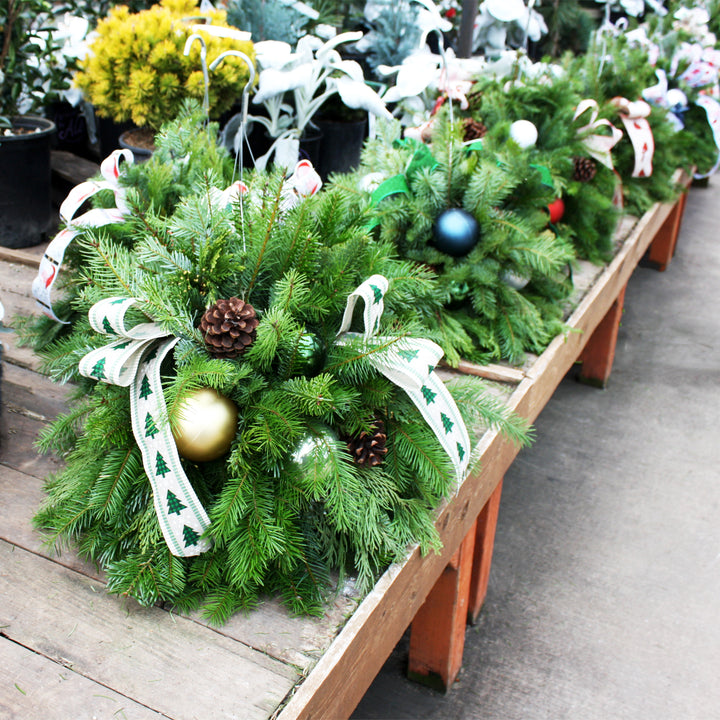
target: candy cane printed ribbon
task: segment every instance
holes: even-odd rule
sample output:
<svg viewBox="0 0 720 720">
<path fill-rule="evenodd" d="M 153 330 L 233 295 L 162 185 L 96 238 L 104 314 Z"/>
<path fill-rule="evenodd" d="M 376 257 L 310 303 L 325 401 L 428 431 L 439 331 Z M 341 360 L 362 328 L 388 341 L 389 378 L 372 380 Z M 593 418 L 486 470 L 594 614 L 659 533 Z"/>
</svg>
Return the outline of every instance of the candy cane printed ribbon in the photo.
<svg viewBox="0 0 720 720">
<path fill-rule="evenodd" d="M 51 295 L 52 288 L 58 276 L 66 249 L 83 227 L 99 227 L 113 223 L 122 222 L 129 210 L 125 202 L 125 190 L 119 184 L 121 158 L 131 164 L 135 161 L 130 150 L 124 149 L 115 151 L 102 162 L 101 167 L 102 181 L 86 181 L 73 188 L 60 207 L 60 218 L 66 225 L 49 244 L 40 262 L 38 274 L 32 283 L 32 291 L 38 305 L 43 312 L 56 321 L 67 324 L 56 316 L 52 306 Z M 114 192 L 116 207 L 107 209 L 95 208 L 76 218 L 75 214 L 89 198 L 104 189 L 109 189 Z"/>
<path fill-rule="evenodd" d="M 84 376 L 120 386 L 129 387 L 132 429 L 136 441 L 141 451 L 144 468 L 152 488 L 155 509 L 164 538 L 172 554 L 183 557 L 198 555 L 210 548 L 210 542 L 201 536 L 211 523 L 183 470 L 169 423 L 160 378 L 160 366 L 165 356 L 178 341 L 154 322 L 142 323 L 129 329 L 125 327 L 124 317 L 127 310 L 137 302 L 134 298 L 112 297 L 96 303 L 89 311 L 90 324 L 96 331 L 109 335 L 119 336 L 117 340 L 90 352 L 81 359 L 79 369 Z"/>
<path fill-rule="evenodd" d="M 574 120 L 580 118 L 586 111 L 590 110 L 590 122 L 578 129 L 577 134 L 582 137 L 583 142 L 590 156 L 613 171 L 613 160 L 610 152 L 622 137 L 622 131 L 617 128 L 607 119 L 597 119 L 599 114 L 599 107 L 596 101 L 592 99 L 585 99 L 578 104 L 574 116 Z M 610 135 L 597 132 L 602 126 L 610 129 Z"/>
<path fill-rule="evenodd" d="M 428 339 L 410 338 L 395 339 L 376 335 L 384 308 L 383 298 L 388 288 L 388 280 L 382 275 L 373 275 L 359 286 L 348 298 L 340 329 L 338 333 L 338 343 L 360 334 L 348 332 L 357 300 L 361 298 L 364 302 L 363 317 L 364 327 L 363 339 L 370 348 L 385 344 L 389 347 L 382 351 L 368 355 L 369 360 L 377 370 L 407 393 L 426 421 L 453 462 L 459 480 L 463 479 L 468 465 L 470 453 L 470 438 L 455 401 L 434 369 L 444 353 L 438 345 Z"/>
<path fill-rule="evenodd" d="M 632 177 L 636 178 L 649 177 L 652 173 L 652 161 L 654 153 L 654 138 L 647 118 L 651 111 L 650 105 L 643 100 L 633 102 L 621 97 L 617 97 L 610 101 L 620 112 L 620 116 L 634 149 L 635 155 L 635 162 Z"/>
<path fill-rule="evenodd" d="M 298 161 L 292 173 L 287 179 L 283 186 L 282 193 L 282 206 L 283 210 L 288 210 L 297 205 L 302 199 L 316 194 L 321 188 L 323 184 L 321 178 L 310 161 L 306 159 Z"/>
<path fill-rule="evenodd" d="M 718 158 L 711 170 L 704 174 L 694 174 L 695 179 L 703 179 L 709 177 L 715 173 L 720 165 L 720 104 L 713 98 L 702 93 L 694 102 L 706 112 L 708 122 L 712 131 L 714 141 L 718 149 Z"/>
<path fill-rule="evenodd" d="M 688 102 L 687 97 L 683 91 L 678 88 L 669 89 L 669 85 L 667 75 L 665 71 L 657 68 L 655 72 L 658 79 L 658 83 L 642 91 L 642 98 L 651 104 L 668 110 L 668 119 L 672 124 L 676 131 L 682 130 L 684 127 L 683 113 L 688 110 Z"/>
</svg>

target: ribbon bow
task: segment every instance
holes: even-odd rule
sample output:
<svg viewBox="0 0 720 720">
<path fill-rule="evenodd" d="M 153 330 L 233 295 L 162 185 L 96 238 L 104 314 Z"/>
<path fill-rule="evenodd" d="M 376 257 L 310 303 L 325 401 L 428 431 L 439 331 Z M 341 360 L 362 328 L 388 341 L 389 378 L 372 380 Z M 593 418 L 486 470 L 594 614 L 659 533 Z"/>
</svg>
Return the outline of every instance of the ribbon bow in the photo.
<svg viewBox="0 0 720 720">
<path fill-rule="evenodd" d="M 713 98 L 705 94 L 700 94 L 694 103 L 705 111 L 708 123 L 711 129 L 714 141 L 718 150 L 718 157 L 713 167 L 706 174 L 694 174 L 695 179 L 703 179 L 709 177 L 715 173 L 720 165 L 720 104 Z"/>
<path fill-rule="evenodd" d="M 118 336 L 117 340 L 87 354 L 80 360 L 79 369 L 82 375 L 115 385 L 129 387 L 132 429 L 136 441 L 141 451 L 145 472 L 151 484 L 155 509 L 164 538 L 173 555 L 184 557 L 197 555 L 209 549 L 211 543 L 201 536 L 210 525 L 210 520 L 198 499 L 183 469 L 169 424 L 160 378 L 160 366 L 165 356 L 178 341 L 154 322 L 142 323 L 129 329 L 125 327 L 124 317 L 127 310 L 137 302 L 135 298 L 111 297 L 96 303 L 89 311 L 89 323 L 97 332 Z"/>
<path fill-rule="evenodd" d="M 613 161 L 610 152 L 622 137 L 622 131 L 617 128 L 607 119 L 598 120 L 599 110 L 598 103 L 592 99 L 585 99 L 578 104 L 573 119 L 576 120 L 588 110 L 590 110 L 590 122 L 578 129 L 577 134 L 583 137 L 582 141 L 591 156 L 609 169 L 613 170 Z M 609 127 L 611 135 L 601 134 L 597 132 L 600 127 Z"/>
<path fill-rule="evenodd" d="M 643 99 L 655 106 L 663 108 L 669 111 L 668 115 L 668 119 L 677 131 L 684 129 L 683 113 L 688 110 L 688 99 L 684 92 L 678 88 L 669 89 L 669 85 L 667 75 L 665 71 L 657 68 L 655 72 L 658 79 L 658 83 L 642 91 L 642 95 Z"/>
<path fill-rule="evenodd" d="M 316 194 L 321 188 L 323 184 L 320 175 L 318 174 L 310 160 L 304 159 L 297 163 L 292 173 L 287 179 L 283 186 L 282 194 L 283 202 L 283 209 L 288 210 L 300 203 L 302 199 Z"/>
<path fill-rule="evenodd" d="M 621 97 L 615 97 L 611 102 L 620 112 L 620 117 L 633 146 L 635 154 L 635 162 L 632 177 L 639 178 L 652 176 L 652 161 L 654 153 L 654 138 L 647 118 L 651 111 L 650 105 L 643 100 L 633 102 Z"/>
<path fill-rule="evenodd" d="M 56 316 L 52 306 L 51 292 L 68 246 L 83 227 L 99 227 L 113 223 L 122 222 L 129 210 L 125 202 L 125 189 L 119 185 L 121 157 L 131 164 L 135 161 L 131 150 L 114 150 L 101 164 L 102 181 L 91 180 L 81 183 L 72 189 L 60 207 L 60 219 L 67 224 L 49 244 L 40 262 L 38 273 L 32 284 L 32 291 L 38 305 L 43 312 L 56 321 L 67 324 Z M 104 189 L 109 189 L 114 192 L 116 207 L 107 209 L 95 208 L 76 218 L 75 214 L 89 198 Z"/>
<path fill-rule="evenodd" d="M 395 339 L 376 335 L 384 308 L 383 298 L 388 288 L 388 280 L 382 275 L 373 275 L 359 286 L 348 298 L 338 336 L 339 342 L 358 333 L 348 333 L 357 299 L 364 300 L 363 321 L 364 325 L 363 339 L 369 347 L 388 344 L 387 349 L 367 356 L 372 365 L 392 382 L 406 392 L 420 412 L 453 462 L 459 480 L 463 479 L 468 465 L 470 453 L 470 438 L 455 401 L 434 369 L 444 353 L 438 345 L 428 339 L 410 338 Z"/>
</svg>

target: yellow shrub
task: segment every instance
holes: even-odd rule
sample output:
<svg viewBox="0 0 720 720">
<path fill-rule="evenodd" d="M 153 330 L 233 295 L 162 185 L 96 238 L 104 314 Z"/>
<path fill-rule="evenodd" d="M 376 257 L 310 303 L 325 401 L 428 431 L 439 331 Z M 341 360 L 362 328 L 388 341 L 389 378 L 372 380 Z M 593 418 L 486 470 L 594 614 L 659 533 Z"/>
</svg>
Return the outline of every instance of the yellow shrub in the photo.
<svg viewBox="0 0 720 720">
<path fill-rule="evenodd" d="M 197 22 L 200 15 L 197 0 L 163 0 L 160 4 L 137 13 L 130 13 L 126 6 L 116 6 L 97 26 L 97 37 L 91 45 L 91 53 L 82 64 L 74 80 L 95 107 L 98 115 L 120 122 L 130 120 L 139 126 L 147 126 L 156 129 L 177 114 L 184 98 L 191 97 L 203 100 L 204 90 L 200 59 L 200 42 L 194 42 L 188 57 L 183 56 L 186 39 L 192 34 L 191 25 Z M 210 76 L 209 92 L 210 116 L 216 119 L 238 100 L 249 77 L 248 68 L 240 58 L 228 57 Z M 202 32 L 206 44 L 208 65 L 225 50 L 234 49 L 245 53 L 254 61 L 252 42 L 217 37 Z M 203 14 L 212 24 L 227 27 L 224 10 Z"/>
</svg>

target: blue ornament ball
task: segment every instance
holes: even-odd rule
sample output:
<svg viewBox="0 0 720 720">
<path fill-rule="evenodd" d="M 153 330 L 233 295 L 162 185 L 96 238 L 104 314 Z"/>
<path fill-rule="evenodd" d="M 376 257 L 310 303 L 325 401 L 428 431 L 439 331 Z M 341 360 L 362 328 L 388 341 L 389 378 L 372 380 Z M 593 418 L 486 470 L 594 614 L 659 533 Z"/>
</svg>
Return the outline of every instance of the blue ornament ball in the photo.
<svg viewBox="0 0 720 720">
<path fill-rule="evenodd" d="M 477 220 L 469 213 L 459 208 L 452 208 L 442 212 L 435 222 L 434 229 L 434 245 L 438 250 L 454 257 L 461 257 L 467 255 L 479 241 L 479 228 Z"/>
</svg>

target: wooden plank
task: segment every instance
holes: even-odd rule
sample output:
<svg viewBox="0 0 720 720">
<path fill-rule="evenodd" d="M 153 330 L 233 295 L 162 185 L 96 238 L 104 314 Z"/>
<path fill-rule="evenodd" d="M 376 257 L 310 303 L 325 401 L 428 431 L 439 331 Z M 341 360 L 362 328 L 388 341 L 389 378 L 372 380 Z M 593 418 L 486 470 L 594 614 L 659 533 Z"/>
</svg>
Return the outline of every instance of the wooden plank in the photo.
<svg viewBox="0 0 720 720">
<path fill-rule="evenodd" d="M 26 474 L 42 479 L 61 468 L 60 461 L 55 457 L 43 455 L 39 455 L 34 446 L 36 440 L 46 421 L 45 417 L 39 416 L 12 402 L 12 396 L 8 393 L 7 397 L 3 394 L 2 413 L 0 427 L 0 464 L 19 470 Z M 9 386 L 3 384 L 4 390 Z"/>
<path fill-rule="evenodd" d="M 279 660 L 296 666 L 304 672 L 308 671 L 332 641 L 345 619 L 358 604 L 358 597 L 350 584 L 330 598 L 321 617 L 296 617 L 290 615 L 277 598 L 268 599 L 250 614 L 237 613 L 225 626 L 212 631 L 243 643 Z M 32 475 L 28 475 L 8 466 L 8 461 L 30 458 L 37 454 L 23 442 L 23 449 L 12 453 L 6 458 L 0 448 L 0 462 L 6 463 L 0 474 L 0 538 L 96 579 L 102 579 L 103 575 L 94 565 L 79 558 L 73 550 L 65 549 L 59 555 L 43 544 L 43 536 L 32 527 L 32 519 L 44 498 L 42 478 Z M 34 416 L 41 428 L 43 423 L 65 409 L 70 388 L 53 383 L 44 377 L 25 369 L 6 364 L 4 368 L 4 395 L 6 402 L 5 412 L 16 410 Z M 207 625 L 198 612 L 188 616 L 200 625 Z M 60 464 L 53 460 L 53 469 L 58 469 Z"/>
<path fill-rule="evenodd" d="M 62 664 L 52 661 L 37 653 L 0 636 L 0 718 L 17 720 L 39 718 L 46 720 L 68 720 L 72 718 L 116 718 L 126 720 L 161 720 L 164 716 L 81 675 Z M 64 701 L 58 703 L 60 696 Z"/>
<path fill-rule="evenodd" d="M 476 525 L 476 531 L 469 602 L 468 607 L 468 622 L 474 624 L 477 620 L 487 594 L 491 565 L 503 483 L 502 478 L 478 517 Z"/>
<path fill-rule="evenodd" d="M 32 252 L 27 250 L 13 249 L 0 246 L 0 260 L 11 263 L 20 264 L 37 269 L 46 244 L 43 244 L 37 248 L 42 248 L 42 251 L 38 251 Z"/>
<path fill-rule="evenodd" d="M 671 260 L 675 253 L 676 246 L 687 197 L 687 192 L 684 192 L 656 236 L 649 248 L 647 257 L 649 261 L 653 263 L 660 272 L 664 272 L 667 268 Z"/>
<path fill-rule="evenodd" d="M 35 302 L 30 296 L 31 292 L 32 281 L 37 272 L 37 262 L 34 268 L 19 263 L 15 262 L 0 262 L 0 294 L 5 310 L 4 328 L 0 336 L 5 360 L 25 367 L 34 368 L 39 367 L 39 361 L 30 348 L 19 347 L 15 333 L 10 329 L 15 315 L 25 316 L 37 313 Z"/>
<path fill-rule="evenodd" d="M 497 382 L 517 384 L 526 376 L 522 369 L 495 364 L 480 365 L 467 361 L 461 360 L 456 367 L 457 371 L 465 374 L 469 374 Z"/>
<path fill-rule="evenodd" d="M 3 396 L 7 401 L 44 421 L 52 420 L 56 415 L 68 409 L 68 401 L 74 386 L 68 384 L 64 385 L 53 382 L 48 378 L 33 371 L 11 363 L 3 363 L 3 382 L 5 386 Z"/>
<path fill-rule="evenodd" d="M 467 619 L 476 532 L 474 525 L 468 533 L 434 585 L 413 619 L 410 638 L 408 672 L 409 678 L 438 690 L 447 691 L 455 681 L 462 664 Z"/>
<path fill-rule="evenodd" d="M 142 608 L 130 601 L 107 595 L 99 582 L 55 564 L 4 541 L 0 541 L 0 594 L 3 598 L 0 620 L 4 636 L 84 676 L 175 720 L 202 718 L 211 714 L 214 719 L 243 717 L 248 720 L 267 719 L 300 677 L 296 669 L 191 621 L 156 608 Z"/>
<path fill-rule="evenodd" d="M 57 150 L 51 151 L 51 166 L 53 174 L 57 176 L 73 186 L 92 178 L 100 172 L 100 165 L 96 163 L 76 155 L 67 151 Z"/>
<path fill-rule="evenodd" d="M 4 466 L 0 472 L 0 539 L 38 555 L 42 556 L 96 580 L 103 580 L 102 574 L 94 564 L 80 559 L 75 552 L 64 552 L 58 555 L 44 544 L 44 536 L 33 527 L 33 518 L 39 508 L 44 497 L 42 481 L 38 478 Z"/>
<path fill-rule="evenodd" d="M 624 286 L 617 298 L 593 332 L 579 357 L 582 366 L 579 376 L 581 382 L 601 388 L 605 388 L 611 373 L 615 355 L 618 333 L 624 307 L 624 299 L 627 286 Z"/>
</svg>

